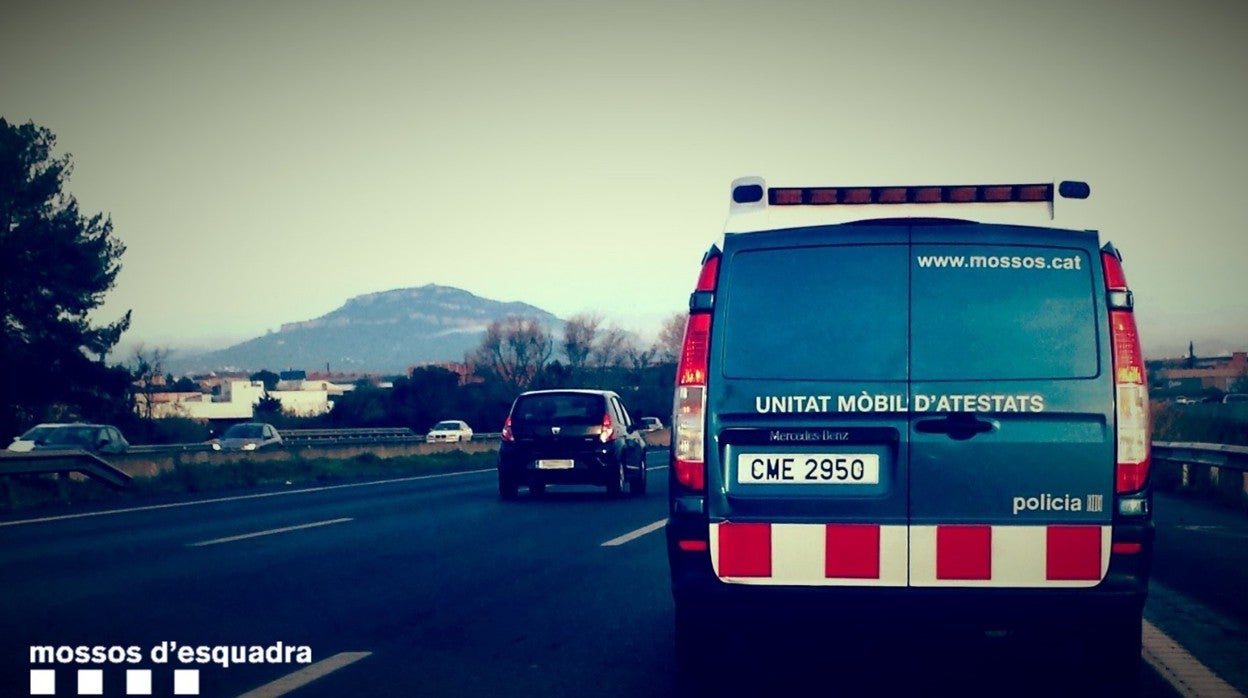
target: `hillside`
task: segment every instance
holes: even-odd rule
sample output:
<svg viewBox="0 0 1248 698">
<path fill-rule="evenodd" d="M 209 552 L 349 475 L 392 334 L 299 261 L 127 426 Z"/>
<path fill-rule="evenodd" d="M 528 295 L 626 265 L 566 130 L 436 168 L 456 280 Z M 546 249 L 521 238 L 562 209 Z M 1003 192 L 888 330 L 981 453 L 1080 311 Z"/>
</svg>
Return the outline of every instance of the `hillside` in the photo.
<svg viewBox="0 0 1248 698">
<path fill-rule="evenodd" d="M 421 287 L 392 290 L 353 297 L 336 310 L 316 319 L 285 323 L 280 330 L 219 350 L 186 357 L 175 357 L 168 362 L 171 370 L 182 373 L 229 369 L 252 371 L 293 369 L 346 371 L 402 373 L 411 365 L 463 360 L 464 354 L 479 344 L 483 331 L 491 321 L 512 316 L 534 317 L 556 330 L 563 322 L 547 311 L 521 302 L 503 302 L 482 298 L 458 288 L 430 284 Z"/>
</svg>

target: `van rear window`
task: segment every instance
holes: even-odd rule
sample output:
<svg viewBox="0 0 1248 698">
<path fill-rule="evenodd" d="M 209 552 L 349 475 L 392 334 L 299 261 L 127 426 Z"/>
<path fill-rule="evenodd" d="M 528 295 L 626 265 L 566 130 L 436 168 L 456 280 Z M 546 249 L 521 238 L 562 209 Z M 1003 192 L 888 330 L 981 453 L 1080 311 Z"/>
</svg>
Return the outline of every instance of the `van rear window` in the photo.
<svg viewBox="0 0 1248 698">
<path fill-rule="evenodd" d="M 722 324 L 718 328 L 721 345 L 713 350 L 723 358 L 723 376 L 730 378 L 790 380 L 962 380 L 1082 378 L 1098 376 L 1096 305 L 1091 256 L 1081 248 L 957 244 L 857 245 L 748 249 L 733 254 L 721 273 Z"/>
<path fill-rule="evenodd" d="M 1073 248 L 999 245 L 931 245 L 914 245 L 911 272 L 911 368 L 913 380 L 1040 379 L 1092 377 L 1098 374 L 1096 311 L 1091 259 L 1085 251 Z"/>
<path fill-rule="evenodd" d="M 731 378 L 832 380 L 905 380 L 907 376 L 908 282 L 908 245 L 851 245 L 748 250 L 735 253 L 722 273 L 719 286 L 725 291 L 718 301 L 724 303 L 722 335 L 723 374 Z"/>
</svg>

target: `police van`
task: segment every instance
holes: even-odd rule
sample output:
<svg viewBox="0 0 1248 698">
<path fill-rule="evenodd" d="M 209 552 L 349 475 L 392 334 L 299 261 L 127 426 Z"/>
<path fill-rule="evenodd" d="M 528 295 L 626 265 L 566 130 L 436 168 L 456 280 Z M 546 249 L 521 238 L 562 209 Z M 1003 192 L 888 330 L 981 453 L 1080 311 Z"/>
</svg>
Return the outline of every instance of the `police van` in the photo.
<svg viewBox="0 0 1248 698">
<path fill-rule="evenodd" d="M 1092 230 L 1057 225 L 1064 207 L 1077 208 L 1091 190 L 1081 182 L 956 186 L 776 187 L 756 177 L 734 181 L 725 235 L 706 254 L 693 292 L 678 369 L 672 428 L 667 544 L 674 598 L 677 659 L 683 668 L 705 667 L 721 632 L 743 618 L 745 609 L 792 609 L 935 619 L 987 633 L 1039 631 L 1086 642 L 1108 675 L 1130 682 L 1139 666 L 1142 618 L 1152 551 L 1149 428 L 1144 360 L 1119 252 Z"/>
</svg>

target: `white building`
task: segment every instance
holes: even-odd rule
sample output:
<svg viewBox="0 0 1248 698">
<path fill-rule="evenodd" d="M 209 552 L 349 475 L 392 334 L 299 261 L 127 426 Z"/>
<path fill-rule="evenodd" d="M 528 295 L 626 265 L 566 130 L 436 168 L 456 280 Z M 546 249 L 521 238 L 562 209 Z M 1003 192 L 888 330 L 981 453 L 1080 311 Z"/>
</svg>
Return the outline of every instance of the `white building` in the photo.
<svg viewBox="0 0 1248 698">
<path fill-rule="evenodd" d="M 153 400 L 152 417 L 183 417 L 200 420 L 252 419 L 254 406 L 266 393 L 263 383 L 259 381 L 236 380 L 223 383 L 219 395 L 197 394 L 180 394 L 178 400 L 157 402 Z M 268 395 L 281 401 L 283 411 L 294 416 L 314 416 L 326 413 L 332 408 L 331 394 L 341 394 L 342 390 L 333 384 L 323 381 L 305 381 L 300 389 L 267 391 Z M 147 396 L 137 395 L 136 400 L 141 412 Z"/>
</svg>

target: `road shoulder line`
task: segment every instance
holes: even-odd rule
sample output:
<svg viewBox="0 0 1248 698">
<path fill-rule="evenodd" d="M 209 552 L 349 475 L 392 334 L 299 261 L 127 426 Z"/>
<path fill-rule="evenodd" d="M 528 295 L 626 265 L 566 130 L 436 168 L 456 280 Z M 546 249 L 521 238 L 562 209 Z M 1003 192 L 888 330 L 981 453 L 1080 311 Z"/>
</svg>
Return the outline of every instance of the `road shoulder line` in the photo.
<svg viewBox="0 0 1248 698">
<path fill-rule="evenodd" d="M 1244 697 L 1236 689 L 1215 674 L 1180 645 L 1146 619 L 1143 625 L 1143 658 L 1151 666 L 1185 698 Z"/>
</svg>

